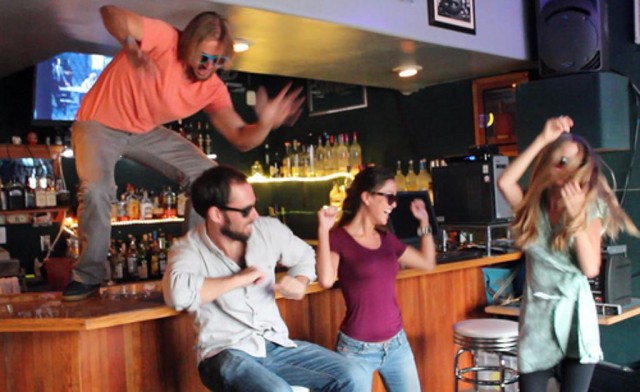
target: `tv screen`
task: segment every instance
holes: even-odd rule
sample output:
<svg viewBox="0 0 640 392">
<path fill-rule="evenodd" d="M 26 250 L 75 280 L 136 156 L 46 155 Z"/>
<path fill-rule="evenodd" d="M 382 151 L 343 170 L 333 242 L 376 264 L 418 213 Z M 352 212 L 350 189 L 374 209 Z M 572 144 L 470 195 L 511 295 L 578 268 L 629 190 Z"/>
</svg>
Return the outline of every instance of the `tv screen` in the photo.
<svg viewBox="0 0 640 392">
<path fill-rule="evenodd" d="M 34 84 L 33 123 L 70 122 L 74 120 L 81 101 L 101 73 L 112 59 L 112 57 L 96 54 L 66 52 L 57 55 L 36 65 Z"/>
</svg>

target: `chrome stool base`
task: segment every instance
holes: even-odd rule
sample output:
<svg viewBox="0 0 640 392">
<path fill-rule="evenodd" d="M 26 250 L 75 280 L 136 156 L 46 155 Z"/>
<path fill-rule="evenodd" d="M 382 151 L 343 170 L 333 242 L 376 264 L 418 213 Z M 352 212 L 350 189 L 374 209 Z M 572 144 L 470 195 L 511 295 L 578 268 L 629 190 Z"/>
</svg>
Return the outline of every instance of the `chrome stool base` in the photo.
<svg viewBox="0 0 640 392">
<path fill-rule="evenodd" d="M 494 319 L 472 319 L 459 322 L 454 325 L 454 343 L 460 347 L 455 356 L 454 363 L 455 391 L 458 392 L 459 381 L 475 385 L 475 391 L 479 391 L 479 386 L 489 386 L 500 387 L 501 392 L 505 392 L 505 387 L 516 382 L 518 378 L 518 370 L 505 364 L 505 356 L 515 357 L 517 348 L 518 326 L 514 321 Z M 478 365 L 478 351 L 498 356 L 498 365 Z M 472 366 L 460 368 L 460 357 L 467 352 L 472 356 Z M 481 372 L 488 372 L 499 375 L 497 379 L 491 379 L 481 378 Z"/>
</svg>

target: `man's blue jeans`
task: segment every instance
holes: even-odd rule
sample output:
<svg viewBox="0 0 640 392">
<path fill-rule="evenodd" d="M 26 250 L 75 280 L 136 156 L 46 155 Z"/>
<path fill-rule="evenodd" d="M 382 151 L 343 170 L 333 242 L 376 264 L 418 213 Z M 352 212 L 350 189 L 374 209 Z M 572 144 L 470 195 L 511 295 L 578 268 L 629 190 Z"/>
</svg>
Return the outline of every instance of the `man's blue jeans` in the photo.
<svg viewBox="0 0 640 392">
<path fill-rule="evenodd" d="M 387 342 L 375 343 L 365 342 L 353 339 L 340 332 L 338 337 L 337 352 L 357 363 L 367 370 L 367 384 L 362 386 L 363 390 L 371 391 L 373 372 L 377 369 L 388 392 L 419 392 L 421 388 L 418 374 L 413 354 L 405 332 L 402 330 Z"/>
<path fill-rule="evenodd" d="M 370 389 L 364 389 L 362 385 L 371 384 L 365 379 L 368 377 L 360 366 L 336 353 L 318 345 L 302 341 L 295 341 L 298 347 L 289 349 L 267 341 L 267 354 L 265 358 L 254 357 L 240 350 L 228 349 L 202 361 L 198 368 L 201 380 L 206 387 L 216 392 L 231 391 L 262 392 L 291 392 L 290 385 L 304 386 L 315 392 L 324 391 L 329 392 L 370 391 Z"/>
</svg>

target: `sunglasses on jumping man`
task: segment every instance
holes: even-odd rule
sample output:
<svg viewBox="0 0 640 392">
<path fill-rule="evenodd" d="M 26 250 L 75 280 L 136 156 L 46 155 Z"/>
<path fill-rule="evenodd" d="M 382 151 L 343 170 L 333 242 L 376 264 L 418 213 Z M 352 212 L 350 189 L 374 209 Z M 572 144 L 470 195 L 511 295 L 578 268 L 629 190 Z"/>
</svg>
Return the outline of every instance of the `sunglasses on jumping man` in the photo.
<svg viewBox="0 0 640 392">
<path fill-rule="evenodd" d="M 225 65 L 229 58 L 228 56 L 218 55 L 210 55 L 206 53 L 202 52 L 201 53 L 200 64 L 204 66 L 207 62 L 211 61 L 213 65 L 217 67 L 221 67 Z"/>
</svg>

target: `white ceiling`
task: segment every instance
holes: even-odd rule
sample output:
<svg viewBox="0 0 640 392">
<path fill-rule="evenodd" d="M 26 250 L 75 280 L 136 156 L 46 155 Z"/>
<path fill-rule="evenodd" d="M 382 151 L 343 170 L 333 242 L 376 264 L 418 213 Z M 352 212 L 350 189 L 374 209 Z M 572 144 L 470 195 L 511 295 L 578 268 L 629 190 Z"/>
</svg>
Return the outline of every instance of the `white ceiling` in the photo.
<svg viewBox="0 0 640 392">
<path fill-rule="evenodd" d="M 104 29 L 98 11 L 102 4 L 117 4 L 148 16 L 163 19 L 179 28 L 184 27 L 190 18 L 200 11 L 213 9 L 226 16 L 232 24 L 235 36 L 250 40 L 255 43 L 249 51 L 236 56 L 232 69 L 253 73 L 278 75 L 356 84 L 394 89 L 405 92 L 411 92 L 433 84 L 503 73 L 531 67 L 529 62 L 473 51 L 441 46 L 369 32 L 327 22 L 238 6 L 214 4 L 206 0 L 114 0 L 109 2 L 96 0 L 0 0 L 0 78 L 29 67 L 58 53 L 72 51 L 109 54 L 113 55 L 118 49 L 115 41 Z M 405 61 L 408 56 L 424 68 L 415 78 L 401 79 L 391 72 L 392 68 Z"/>
</svg>

